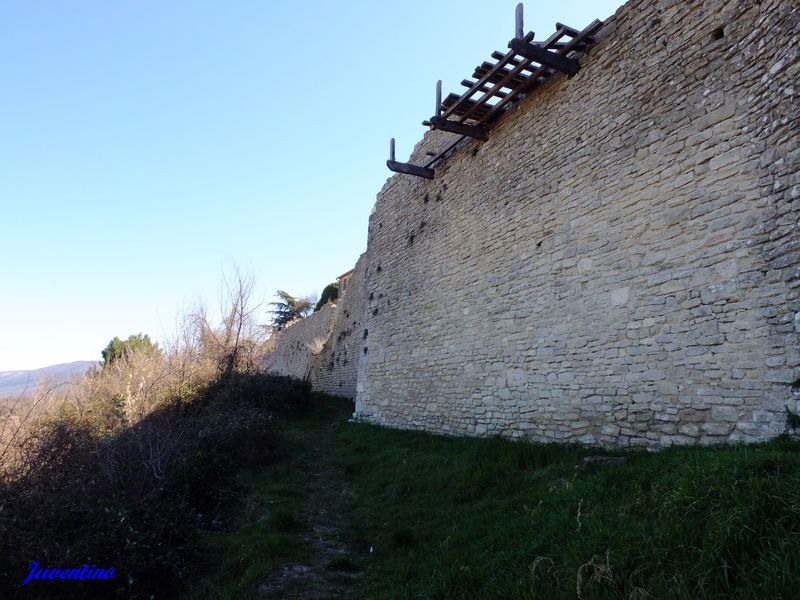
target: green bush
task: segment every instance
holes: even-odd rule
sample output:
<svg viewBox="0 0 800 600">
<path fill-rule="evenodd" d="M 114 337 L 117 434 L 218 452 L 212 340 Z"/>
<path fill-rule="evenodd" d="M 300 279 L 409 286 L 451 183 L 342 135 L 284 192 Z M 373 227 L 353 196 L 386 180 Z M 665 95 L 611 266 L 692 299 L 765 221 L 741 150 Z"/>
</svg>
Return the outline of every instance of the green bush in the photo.
<svg viewBox="0 0 800 600">
<path fill-rule="evenodd" d="M 329 302 L 335 301 L 338 297 L 339 290 L 339 286 L 338 282 L 334 282 L 329 284 L 324 288 L 319 300 L 314 308 L 314 312 L 318 311 Z"/>
</svg>

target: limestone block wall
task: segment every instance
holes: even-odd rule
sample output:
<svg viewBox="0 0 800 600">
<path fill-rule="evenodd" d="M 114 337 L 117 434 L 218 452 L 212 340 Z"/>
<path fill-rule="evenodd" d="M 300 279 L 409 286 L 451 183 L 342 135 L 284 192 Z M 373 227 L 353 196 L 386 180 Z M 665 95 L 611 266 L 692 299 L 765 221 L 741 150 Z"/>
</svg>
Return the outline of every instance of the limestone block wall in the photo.
<svg viewBox="0 0 800 600">
<path fill-rule="evenodd" d="M 272 349 L 265 359 L 264 366 L 265 371 L 293 377 L 304 380 L 310 380 L 314 359 L 322 350 L 331 333 L 335 315 L 335 307 L 329 303 L 318 311 L 307 317 L 290 324 L 278 333 Z"/>
<path fill-rule="evenodd" d="M 365 310 L 358 373 L 356 416 L 376 423 L 458 434 L 493 434 L 619 446 L 643 446 L 762 439 L 784 431 L 784 405 L 797 410 L 800 373 L 800 59 L 800 9 L 796 0 L 630 0 L 606 24 L 576 77 L 557 76 L 507 115 L 484 142 L 470 141 L 439 169 L 433 181 L 395 174 L 379 193 L 369 227 Z M 451 134 L 430 131 L 416 148 L 411 162 L 422 163 L 425 151 L 450 143 Z"/>
<path fill-rule="evenodd" d="M 345 293 L 337 300 L 334 320 L 330 335 L 321 352 L 315 357 L 311 374 L 311 381 L 314 389 L 330 394 L 351 398 L 355 398 L 358 361 L 358 354 L 361 350 L 362 342 L 367 337 L 361 325 L 365 303 L 365 278 L 367 261 L 366 254 L 362 254 L 357 262 Z"/>
</svg>

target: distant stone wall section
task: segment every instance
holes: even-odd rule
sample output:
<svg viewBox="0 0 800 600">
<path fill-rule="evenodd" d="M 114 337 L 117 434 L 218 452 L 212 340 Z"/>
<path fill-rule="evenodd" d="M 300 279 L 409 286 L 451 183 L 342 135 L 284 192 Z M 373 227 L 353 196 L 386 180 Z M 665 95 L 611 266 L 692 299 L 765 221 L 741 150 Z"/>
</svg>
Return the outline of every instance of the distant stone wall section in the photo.
<svg viewBox="0 0 800 600">
<path fill-rule="evenodd" d="M 365 303 L 365 277 L 367 262 L 366 253 L 359 258 L 344 294 L 337 299 L 336 303 L 329 303 L 313 314 L 290 325 L 276 335 L 273 348 L 265 360 L 264 367 L 266 371 L 310 381 L 313 390 L 354 399 L 356 392 L 356 381 L 358 369 L 358 354 L 361 350 L 361 344 L 366 336 L 362 326 Z"/>
<path fill-rule="evenodd" d="M 375 423 L 457 434 L 509 436 L 625 447 L 767 439 L 785 430 L 785 405 L 797 411 L 800 380 L 800 9 L 796 0 L 631 0 L 606 24 L 576 77 L 557 76 L 526 99 L 493 130 L 487 142 L 470 141 L 438 169 L 433 181 L 395 174 L 380 192 L 370 221 L 365 306 L 356 403 L 356 416 Z M 412 162 L 423 163 L 426 151 L 443 147 L 453 136 L 431 131 L 415 149 Z"/>
<path fill-rule="evenodd" d="M 358 355 L 366 337 L 362 324 L 365 301 L 365 278 L 367 261 L 366 254 L 362 254 L 348 283 L 346 292 L 337 300 L 334 324 L 329 339 L 313 363 L 311 378 L 314 389 L 333 395 L 355 398 L 358 367 Z"/>
<path fill-rule="evenodd" d="M 291 323 L 278 333 L 272 350 L 265 359 L 264 369 L 268 372 L 289 376 L 309 381 L 315 357 L 320 354 L 331 333 L 335 316 L 335 307 L 329 303 L 318 311 L 307 317 Z"/>
</svg>

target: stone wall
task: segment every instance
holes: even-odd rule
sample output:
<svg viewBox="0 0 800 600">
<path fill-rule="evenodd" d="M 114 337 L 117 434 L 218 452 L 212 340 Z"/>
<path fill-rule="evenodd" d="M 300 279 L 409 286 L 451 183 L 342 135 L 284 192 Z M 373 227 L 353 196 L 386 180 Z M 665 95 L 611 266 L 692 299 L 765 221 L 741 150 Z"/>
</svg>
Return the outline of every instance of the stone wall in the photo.
<svg viewBox="0 0 800 600">
<path fill-rule="evenodd" d="M 796 410 L 800 359 L 800 235 L 797 230 L 800 213 L 800 14 L 796 0 L 731 1 L 631 0 L 607 21 L 576 77 L 557 76 L 526 99 L 493 130 L 487 142 L 470 141 L 438 169 L 433 181 L 395 174 L 381 191 L 370 219 L 363 331 L 352 332 L 361 343 L 355 416 L 376 423 L 457 434 L 520 436 L 542 441 L 572 441 L 618 446 L 652 446 L 762 439 L 784 431 L 786 405 Z M 452 135 L 430 131 L 415 149 L 412 162 L 423 163 L 425 151 L 449 144 Z"/>
<path fill-rule="evenodd" d="M 351 398 L 355 398 L 358 358 L 364 338 L 363 329 L 361 325 L 364 309 L 365 293 L 366 254 L 362 254 L 357 263 L 345 293 L 336 301 L 336 315 L 330 337 L 313 365 L 311 380 L 314 388 L 325 393 Z"/>
<path fill-rule="evenodd" d="M 310 381 L 315 391 L 351 398 L 355 398 L 358 357 L 365 336 L 361 325 L 365 302 L 365 277 L 367 261 L 366 253 L 359 258 L 345 293 L 337 299 L 335 304 L 330 303 L 312 315 L 293 323 L 277 334 L 272 351 L 268 355 L 264 364 L 265 370 Z"/>
<path fill-rule="evenodd" d="M 264 363 L 264 369 L 268 372 L 289 376 L 304 380 L 310 379 L 315 356 L 319 355 L 330 336 L 335 316 L 335 305 L 327 304 L 318 311 L 307 317 L 291 323 L 278 333 L 272 350 L 267 356 Z"/>
</svg>

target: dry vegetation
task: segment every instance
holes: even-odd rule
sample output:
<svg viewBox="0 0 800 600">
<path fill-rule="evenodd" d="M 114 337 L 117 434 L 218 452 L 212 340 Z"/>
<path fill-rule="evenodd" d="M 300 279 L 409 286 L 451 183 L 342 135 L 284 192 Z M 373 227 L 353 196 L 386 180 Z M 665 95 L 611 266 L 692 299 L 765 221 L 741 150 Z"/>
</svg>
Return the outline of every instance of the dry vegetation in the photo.
<svg viewBox="0 0 800 600">
<path fill-rule="evenodd" d="M 257 369 L 268 342 L 265 330 L 256 323 L 257 308 L 251 304 L 253 280 L 238 273 L 223 285 L 221 318 L 215 323 L 204 310 L 197 310 L 183 319 L 177 335 L 163 347 L 126 348 L 122 354 L 66 384 L 42 386 L 31 398 L 19 398 L 0 427 L 0 597 L 100 597 L 122 594 L 126 597 L 148 597 L 158 589 L 158 598 L 179 591 L 189 575 L 203 564 L 193 540 L 199 529 L 218 527 L 221 508 L 236 495 L 230 478 L 237 464 L 267 464 L 277 451 L 271 431 L 276 416 L 303 407 L 310 392 L 305 384 L 261 375 Z M 20 589 L 32 561 L 48 567 L 73 568 L 94 564 L 126 575 L 108 582 L 34 581 Z"/>
</svg>

